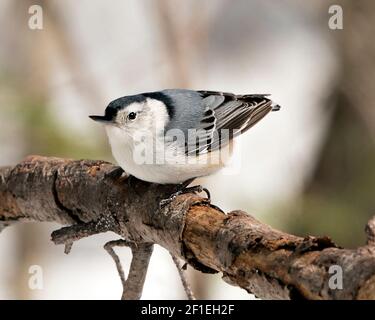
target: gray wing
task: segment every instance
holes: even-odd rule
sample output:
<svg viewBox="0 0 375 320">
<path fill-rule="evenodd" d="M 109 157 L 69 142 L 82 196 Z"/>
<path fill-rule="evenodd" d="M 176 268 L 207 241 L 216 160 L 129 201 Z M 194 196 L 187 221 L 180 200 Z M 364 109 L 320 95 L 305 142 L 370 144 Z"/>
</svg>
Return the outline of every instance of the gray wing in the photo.
<svg viewBox="0 0 375 320">
<path fill-rule="evenodd" d="M 204 107 L 204 113 L 197 127 L 197 138 L 194 142 L 189 140 L 187 154 L 199 154 L 216 150 L 225 146 L 235 137 L 245 132 L 253 126 L 271 111 L 275 111 L 280 109 L 279 105 L 274 105 L 272 101 L 265 95 L 257 94 L 249 95 L 235 95 L 230 93 L 226 93 L 213 91 L 198 91 L 202 98 L 202 103 Z M 191 144 L 195 142 L 195 147 Z"/>
<path fill-rule="evenodd" d="M 211 125 L 209 122 L 205 123 L 208 117 L 210 112 L 212 113 L 203 102 L 203 96 L 198 92 L 193 90 L 177 89 L 169 89 L 161 91 L 171 99 L 172 103 L 173 115 L 170 120 L 165 129 L 165 143 L 174 143 L 176 136 L 176 129 L 184 134 L 185 152 L 186 154 L 190 150 L 197 149 L 195 145 L 199 144 L 207 148 L 208 141 L 213 132 L 207 130 Z"/>
<path fill-rule="evenodd" d="M 173 118 L 166 127 L 166 132 L 171 129 L 181 129 L 185 136 L 185 154 L 200 154 L 219 149 L 228 144 L 230 140 L 248 130 L 272 110 L 279 110 L 279 105 L 273 105 L 271 100 L 267 98 L 267 95 L 236 95 L 228 93 L 213 91 L 198 91 L 179 89 L 169 89 L 162 92 L 173 100 L 174 115 Z M 166 136 L 166 141 L 175 139 Z"/>
</svg>

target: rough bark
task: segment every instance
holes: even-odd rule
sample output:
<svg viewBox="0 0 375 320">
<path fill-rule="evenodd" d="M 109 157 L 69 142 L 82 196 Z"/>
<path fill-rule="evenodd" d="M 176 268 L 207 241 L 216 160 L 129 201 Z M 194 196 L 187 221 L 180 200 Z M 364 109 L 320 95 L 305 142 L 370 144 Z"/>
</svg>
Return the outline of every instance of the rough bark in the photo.
<svg viewBox="0 0 375 320">
<path fill-rule="evenodd" d="M 86 160 L 76 161 L 64 159 L 31 156 L 14 167 L 0 168 L 0 229 L 19 221 L 54 221 L 68 226 L 52 233 L 52 240 L 57 244 L 65 244 L 68 252 L 73 242 L 83 237 L 102 232 L 113 231 L 143 251 L 132 264 L 136 265 L 130 272 L 130 276 L 139 279 L 128 286 L 127 298 L 139 298 L 152 249 L 154 243 L 163 246 L 174 256 L 181 258 L 198 270 L 209 273 L 222 272 L 225 281 L 243 288 L 259 297 L 269 299 L 375 299 L 375 270 L 374 223 L 370 222 L 365 229 L 370 238 L 366 246 L 351 250 L 339 248 L 327 237 L 299 237 L 276 230 L 260 222 L 245 212 L 235 211 L 226 214 L 203 198 L 193 194 L 179 195 L 169 204 L 160 209 L 159 202 L 177 190 L 178 186 L 152 184 L 124 176 L 119 168 L 107 162 Z M 343 289 L 331 289 L 329 285 L 330 269 L 334 265 L 341 266 L 343 274 Z"/>
</svg>

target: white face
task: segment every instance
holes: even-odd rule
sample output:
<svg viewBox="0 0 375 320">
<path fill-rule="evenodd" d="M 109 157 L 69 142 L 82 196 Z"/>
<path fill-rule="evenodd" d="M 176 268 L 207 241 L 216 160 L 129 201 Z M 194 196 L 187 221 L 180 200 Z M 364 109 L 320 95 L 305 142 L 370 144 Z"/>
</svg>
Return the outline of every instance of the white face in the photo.
<svg viewBox="0 0 375 320">
<path fill-rule="evenodd" d="M 164 129 L 169 118 L 167 110 L 164 104 L 160 101 L 148 98 L 144 103 L 134 103 L 119 111 L 113 123 L 105 126 L 114 157 L 119 165 L 130 172 L 133 172 L 134 166 L 137 167 L 137 161 L 134 156 L 134 150 L 137 144 L 142 141 L 141 137 L 146 137 L 147 140 L 146 145 L 151 141 L 155 141 L 157 136 L 159 137 L 164 134 Z"/>
<path fill-rule="evenodd" d="M 124 131 L 127 135 L 132 136 L 139 130 L 152 130 L 153 134 L 160 133 L 160 130 L 163 130 L 168 120 L 168 113 L 166 107 L 164 103 L 158 100 L 147 98 L 147 100 L 143 102 L 139 103 L 133 103 L 128 106 L 122 110 L 118 112 L 114 122 L 116 127 Z"/>
</svg>

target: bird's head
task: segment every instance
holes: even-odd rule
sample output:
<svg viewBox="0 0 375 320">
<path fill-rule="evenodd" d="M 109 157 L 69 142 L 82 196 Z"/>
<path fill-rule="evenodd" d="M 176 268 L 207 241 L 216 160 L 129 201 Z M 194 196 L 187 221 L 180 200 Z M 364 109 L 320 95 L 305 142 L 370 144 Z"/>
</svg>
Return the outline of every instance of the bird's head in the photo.
<svg viewBox="0 0 375 320">
<path fill-rule="evenodd" d="M 155 96 L 151 93 L 132 96 L 127 96 L 119 98 L 113 101 L 106 107 L 104 116 L 96 115 L 88 116 L 93 120 L 105 125 L 107 133 L 114 131 L 118 134 L 123 134 L 132 137 L 139 131 L 149 131 L 153 134 L 163 131 L 170 117 L 166 103 L 169 102 L 165 99 L 161 99 L 161 96 Z"/>
</svg>

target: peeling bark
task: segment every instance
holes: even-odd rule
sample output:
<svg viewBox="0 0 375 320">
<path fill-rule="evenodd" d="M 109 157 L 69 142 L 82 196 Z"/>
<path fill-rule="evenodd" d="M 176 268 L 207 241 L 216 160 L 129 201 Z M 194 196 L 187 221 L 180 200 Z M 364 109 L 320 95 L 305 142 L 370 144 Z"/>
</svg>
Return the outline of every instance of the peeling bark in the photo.
<svg viewBox="0 0 375 320">
<path fill-rule="evenodd" d="M 123 176 L 121 169 L 107 162 L 86 160 L 76 161 L 64 159 L 31 156 L 16 166 L 0 168 L 0 229 L 19 221 L 54 221 L 66 226 L 52 233 L 52 240 L 57 244 L 66 244 L 68 249 L 74 241 L 97 233 L 112 231 L 144 250 L 133 262 L 128 281 L 122 298 L 135 299 L 140 297 L 153 243 L 161 245 L 174 256 L 182 259 L 198 270 L 209 273 L 222 272 L 224 281 L 243 288 L 261 298 L 270 299 L 375 299 L 375 270 L 374 223 L 370 221 L 365 230 L 369 237 L 367 245 L 353 250 L 339 248 L 327 237 L 299 237 L 276 230 L 260 222 L 245 212 L 235 211 L 226 214 L 203 198 L 193 194 L 178 195 L 171 203 L 160 209 L 160 200 L 168 198 L 180 186 L 152 184 Z M 341 266 L 343 273 L 343 288 L 334 290 L 329 287 L 331 265 Z"/>
</svg>

